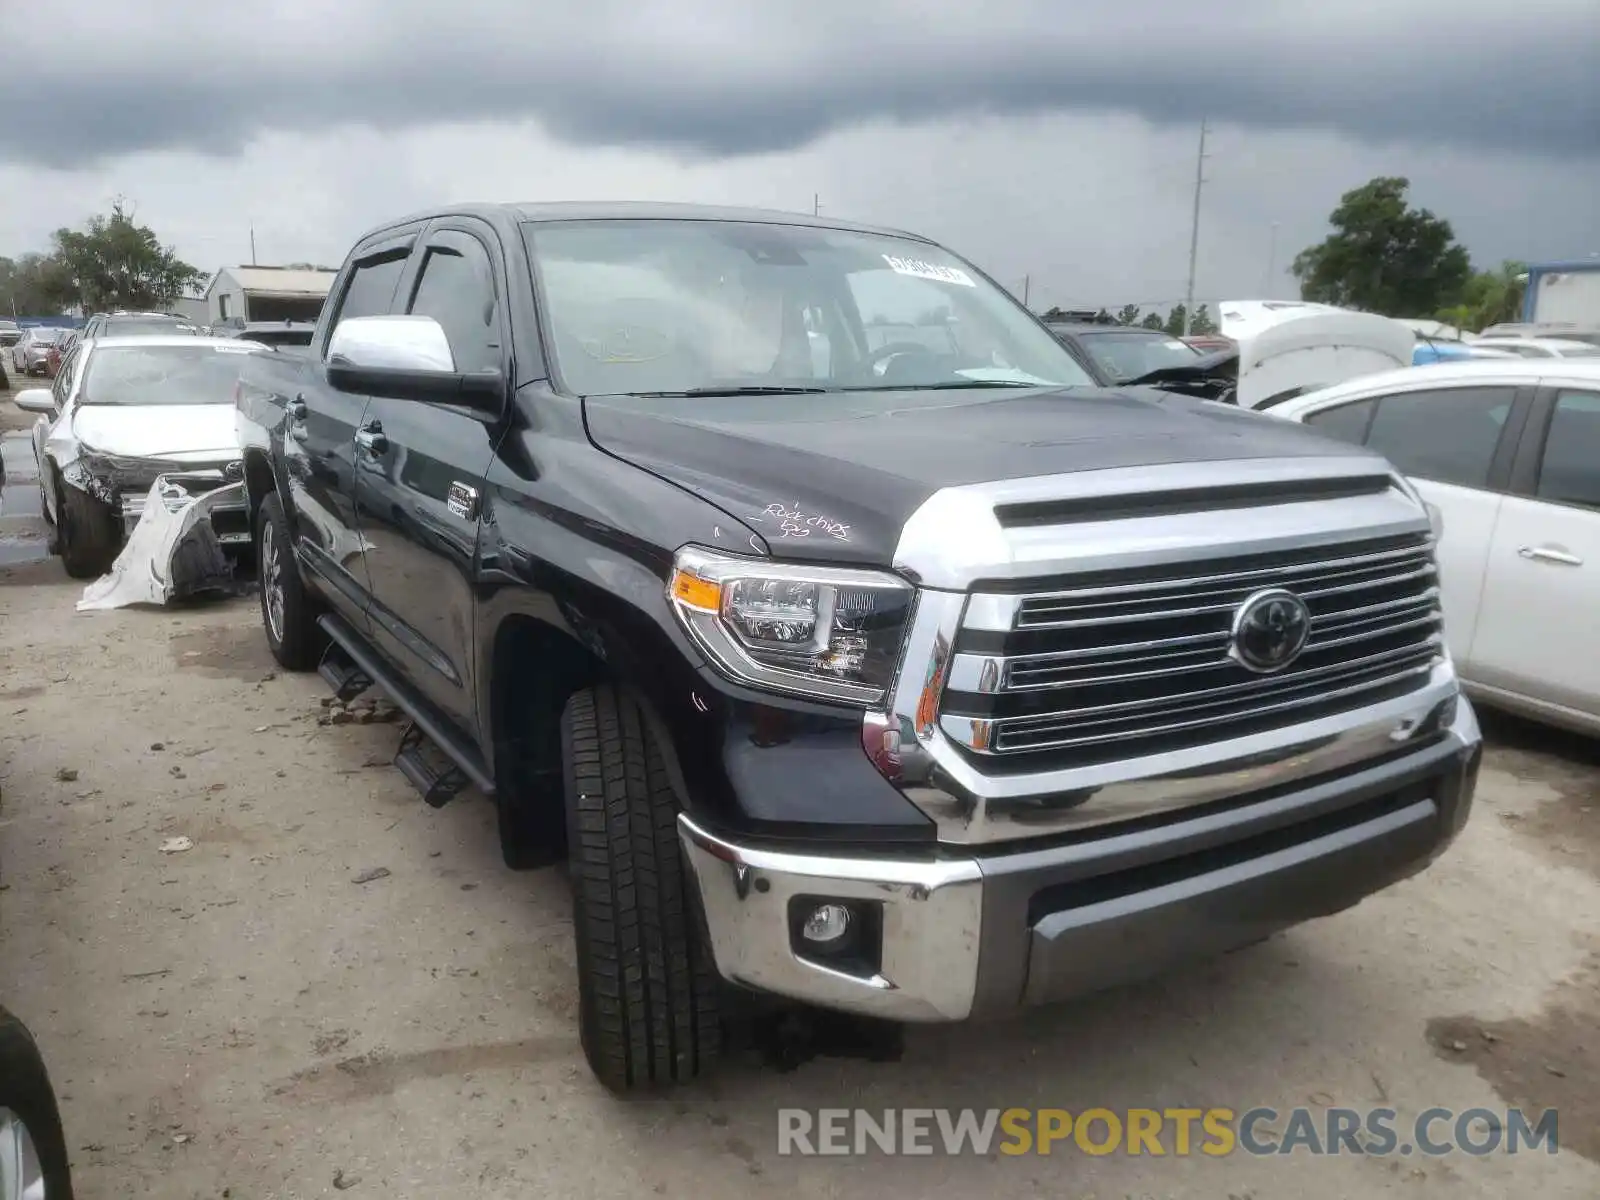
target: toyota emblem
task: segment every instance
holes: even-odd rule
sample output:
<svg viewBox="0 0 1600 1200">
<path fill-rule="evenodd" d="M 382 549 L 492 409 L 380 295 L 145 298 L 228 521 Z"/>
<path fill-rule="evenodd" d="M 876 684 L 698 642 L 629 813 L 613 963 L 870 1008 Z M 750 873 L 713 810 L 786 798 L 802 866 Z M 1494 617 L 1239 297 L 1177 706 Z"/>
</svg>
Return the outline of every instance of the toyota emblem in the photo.
<svg viewBox="0 0 1600 1200">
<path fill-rule="evenodd" d="M 1295 661 L 1305 647 L 1311 629 L 1311 615 L 1304 601 L 1293 593 L 1280 588 L 1258 592 L 1248 597 L 1235 612 L 1232 625 L 1230 656 L 1250 671 L 1263 674 L 1281 671 Z"/>
</svg>

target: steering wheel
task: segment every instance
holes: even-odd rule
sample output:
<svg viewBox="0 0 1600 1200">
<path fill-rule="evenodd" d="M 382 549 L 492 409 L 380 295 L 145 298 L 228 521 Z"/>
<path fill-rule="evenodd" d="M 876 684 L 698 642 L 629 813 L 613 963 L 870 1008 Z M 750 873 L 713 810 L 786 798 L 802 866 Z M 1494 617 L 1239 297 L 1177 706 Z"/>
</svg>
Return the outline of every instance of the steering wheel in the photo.
<svg viewBox="0 0 1600 1200">
<path fill-rule="evenodd" d="M 863 374 L 874 375 L 880 362 L 884 363 L 886 369 L 888 360 L 900 355 L 921 355 L 934 358 L 935 352 L 924 344 L 910 341 L 900 341 L 888 343 L 866 354 L 862 361 Z"/>
</svg>

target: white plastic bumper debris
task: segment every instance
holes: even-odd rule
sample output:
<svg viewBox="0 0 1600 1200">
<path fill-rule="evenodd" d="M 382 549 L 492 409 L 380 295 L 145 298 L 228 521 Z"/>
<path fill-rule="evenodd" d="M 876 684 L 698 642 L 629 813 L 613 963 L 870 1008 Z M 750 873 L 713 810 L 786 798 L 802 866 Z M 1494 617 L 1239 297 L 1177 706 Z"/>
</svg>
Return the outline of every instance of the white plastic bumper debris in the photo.
<svg viewBox="0 0 1600 1200">
<path fill-rule="evenodd" d="M 139 520 L 108 574 L 86 586 L 77 611 L 109 610 L 136 604 L 164 605 L 200 591 L 224 587 L 231 583 L 232 573 L 209 518 L 217 508 L 238 507 L 244 500 L 244 483 L 233 483 L 194 495 L 178 482 L 161 475 L 145 498 Z"/>
</svg>

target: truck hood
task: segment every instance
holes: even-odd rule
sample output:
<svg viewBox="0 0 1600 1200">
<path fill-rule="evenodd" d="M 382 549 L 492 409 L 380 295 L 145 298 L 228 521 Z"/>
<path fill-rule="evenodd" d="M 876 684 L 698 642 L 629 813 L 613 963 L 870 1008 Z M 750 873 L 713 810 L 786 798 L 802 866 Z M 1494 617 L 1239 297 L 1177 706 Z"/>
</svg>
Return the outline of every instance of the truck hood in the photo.
<svg viewBox="0 0 1600 1200">
<path fill-rule="evenodd" d="M 153 458 L 182 461 L 196 455 L 209 460 L 237 453 L 238 440 L 235 428 L 235 410 L 233 404 L 178 404 L 141 406 L 86 405 L 76 410 L 72 422 L 72 438 L 80 451 L 85 449 L 127 458 Z"/>
<path fill-rule="evenodd" d="M 1225 405 L 1148 389 L 1069 388 L 962 391 L 887 391 L 717 398 L 591 397 L 584 402 L 588 434 L 600 449 L 701 496 L 761 534 L 775 556 L 889 566 L 906 519 L 934 492 L 949 486 L 1112 468 L 1247 459 L 1350 456 L 1352 448 L 1295 425 Z"/>
</svg>

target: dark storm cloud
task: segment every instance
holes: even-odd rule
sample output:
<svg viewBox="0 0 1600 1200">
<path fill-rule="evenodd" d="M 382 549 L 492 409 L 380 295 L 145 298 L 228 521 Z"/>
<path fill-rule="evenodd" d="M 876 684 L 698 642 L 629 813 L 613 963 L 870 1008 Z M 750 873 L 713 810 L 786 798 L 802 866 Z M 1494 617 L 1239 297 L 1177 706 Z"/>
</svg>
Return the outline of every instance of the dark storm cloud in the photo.
<svg viewBox="0 0 1600 1200">
<path fill-rule="evenodd" d="M 792 149 L 836 129 L 879 118 L 913 121 L 959 115 L 1116 110 L 1164 124 L 1211 118 L 1257 128 L 1322 127 L 1357 137 L 1600 159 L 1600 9 L 1593 0 L 1548 0 L 1536 9 L 1473 0 L 1370 3 L 1365 0 L 1233 0 L 1216 14 L 1173 0 L 1087 6 L 1000 0 L 945 13 L 901 0 L 817 0 L 744 6 L 696 1 L 519 5 L 507 0 L 343 0 L 342 6 L 284 0 L 273 6 L 129 5 L 121 0 L 79 0 L 68 19 L 13 27 L 9 69 L 0 73 L 0 107 L 29 119 L 0 121 L 0 157 L 66 168 L 138 151 L 184 148 L 229 155 L 262 132 L 317 132 L 354 123 L 395 130 L 443 121 L 536 119 L 559 138 L 580 144 L 661 148 L 696 156 L 726 157 Z"/>
</svg>

